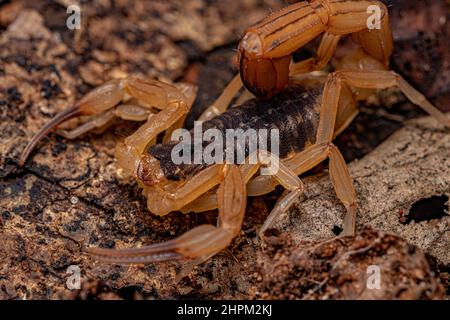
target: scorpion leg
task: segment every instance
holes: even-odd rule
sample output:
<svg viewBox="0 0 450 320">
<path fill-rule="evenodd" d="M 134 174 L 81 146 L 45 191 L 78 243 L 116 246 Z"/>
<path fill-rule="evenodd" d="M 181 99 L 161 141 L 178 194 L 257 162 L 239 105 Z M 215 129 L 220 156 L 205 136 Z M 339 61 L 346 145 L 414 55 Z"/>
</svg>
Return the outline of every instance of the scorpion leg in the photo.
<svg viewBox="0 0 450 320">
<path fill-rule="evenodd" d="M 186 97 L 181 90 L 173 86 L 158 81 L 135 78 L 129 78 L 126 84 L 127 92 L 136 99 L 161 111 L 155 114 L 151 114 L 147 121 L 132 134 L 123 141 L 118 143 L 116 147 L 116 156 L 119 166 L 125 170 L 130 176 L 136 172 L 140 158 L 147 146 L 151 145 L 155 140 L 158 134 L 167 130 L 171 130 L 175 126 L 180 126 L 180 119 L 183 119 L 188 112 L 194 99 L 191 97 Z M 191 92 L 195 96 L 195 89 Z"/>
<path fill-rule="evenodd" d="M 196 86 L 185 83 L 176 83 L 175 85 L 186 98 L 186 102 L 188 106 L 189 111 L 194 103 L 194 102 L 197 95 L 197 88 Z M 176 129 L 182 128 L 184 125 L 185 120 L 187 116 L 187 113 L 178 120 L 170 128 L 166 130 L 163 139 L 163 143 L 166 143 L 170 141 L 173 133 Z"/>
<path fill-rule="evenodd" d="M 116 116 L 127 120 L 140 121 L 148 119 L 152 114 L 149 108 L 154 107 L 158 109 L 174 109 L 176 104 L 182 115 L 187 114 L 186 106 L 188 110 L 193 102 L 195 95 L 195 90 L 192 86 L 179 84 L 179 89 L 164 83 L 151 80 L 147 81 L 133 77 L 130 78 L 110 81 L 98 87 L 86 95 L 72 107 L 63 111 L 58 114 L 38 131 L 30 141 L 22 153 L 18 165 L 23 166 L 29 155 L 40 140 L 51 131 L 60 124 L 72 118 L 84 115 L 89 115 L 93 116 L 89 121 L 79 127 L 69 131 L 66 130 L 60 131 L 61 135 L 72 139 L 93 129 L 106 126 L 111 123 Z M 147 104 L 143 106 L 134 104 L 119 104 L 125 97 L 126 92 L 138 101 Z M 182 126 L 182 122 L 174 120 L 170 122 L 171 118 L 164 115 L 154 118 L 154 120 L 165 120 L 169 121 L 167 128 L 174 124 L 176 128 Z M 164 110 L 160 113 L 171 113 Z"/>
<path fill-rule="evenodd" d="M 146 188 L 144 192 L 146 193 L 148 209 L 153 213 L 157 215 L 165 215 L 170 212 L 179 210 L 202 195 L 221 183 L 224 176 L 224 164 L 217 164 L 206 168 L 193 176 L 180 185 L 181 184 L 174 183 L 175 189 L 170 191 L 170 187 L 165 190 L 162 190 L 158 188 Z"/>
<path fill-rule="evenodd" d="M 351 91 L 347 86 L 342 84 L 339 77 L 335 73 L 329 76 L 325 86 L 320 109 L 320 117 L 316 141 L 314 145 L 306 149 L 287 161 L 288 166 L 298 175 L 299 175 L 311 169 L 327 158 L 330 158 L 330 176 L 337 196 L 341 202 L 345 205 L 347 212 L 344 218 L 344 234 L 349 235 L 353 235 L 355 231 L 356 209 L 356 193 L 350 175 L 340 152 L 331 142 L 336 135 L 336 131 L 341 131 L 347 120 L 343 118 L 355 117 L 356 111 L 355 102 Z M 268 177 L 260 176 L 249 182 L 247 186 L 248 194 L 253 195 L 265 194 L 273 190 L 277 183 Z"/>
<path fill-rule="evenodd" d="M 375 71 L 340 71 L 341 76 L 343 81 L 349 85 L 359 88 L 378 89 L 382 89 L 397 86 L 410 101 L 421 108 L 426 112 L 432 116 L 438 121 L 448 128 L 450 128 L 450 119 L 430 102 L 426 98 L 426 97 L 409 84 L 406 80 L 394 71 L 386 71 L 379 70 Z"/>
<path fill-rule="evenodd" d="M 314 71 L 321 70 L 326 66 L 332 57 L 335 51 L 341 36 L 332 34 L 325 32 L 323 36 L 317 52 L 317 57 L 310 58 L 291 65 L 290 68 L 290 76 L 307 73 Z"/>
<path fill-rule="evenodd" d="M 370 70 L 366 71 L 338 71 L 329 75 L 324 90 L 322 101 L 321 118 L 319 123 L 316 143 L 330 143 L 335 134 L 336 117 L 338 110 L 339 100 L 344 93 L 349 91 L 349 86 L 366 89 L 383 89 L 396 86 L 402 91 L 409 100 L 420 107 L 446 126 L 450 126 L 450 120 L 439 110 L 435 107 L 420 93 L 410 85 L 399 75 L 393 71 L 375 70 Z"/>
<path fill-rule="evenodd" d="M 198 121 L 205 121 L 213 118 L 216 116 L 221 114 L 226 111 L 229 105 L 233 98 L 242 87 L 243 85 L 242 81 L 239 74 L 232 79 L 217 100 L 209 107 L 204 111 L 198 119 Z"/>
<path fill-rule="evenodd" d="M 276 182 L 269 185 L 273 189 L 263 193 L 267 193 L 273 190 L 274 186 L 281 184 L 288 192 L 281 197 L 273 209 L 260 230 L 260 235 L 269 228 L 275 218 L 287 210 L 304 192 L 304 185 L 296 173 L 291 170 L 285 162 L 269 152 L 261 150 L 258 153 L 259 160 L 257 164 L 248 164 L 248 161 L 240 166 L 240 173 L 245 183 L 249 182 L 253 175 L 257 172 L 260 167 L 269 165 L 271 162 L 276 161 L 278 167 L 273 174 L 273 178 Z M 182 208 L 184 213 L 199 212 L 216 209 L 218 205 L 218 201 L 216 195 L 212 193 L 207 193 Z M 247 190 L 254 191 L 251 186 L 247 186 Z M 272 179 L 272 176 L 258 176 L 261 177 L 267 177 Z M 261 186 L 260 182 L 254 185 Z"/>
<path fill-rule="evenodd" d="M 329 168 L 331 180 L 337 196 L 348 210 L 343 220 L 343 235 L 347 235 L 354 236 L 356 225 L 356 192 L 354 188 L 353 182 L 348 170 L 348 168 L 342 155 L 338 148 L 331 143 L 329 146 Z"/>
<path fill-rule="evenodd" d="M 393 51 L 393 40 L 388 11 L 385 5 L 381 2 L 377 1 L 378 2 L 374 5 L 379 8 L 381 16 L 379 28 L 377 27 L 370 29 L 367 27 L 360 31 L 352 34 L 353 41 L 361 45 L 364 51 L 381 62 L 386 66 L 388 66 L 390 57 Z M 367 5 L 366 9 L 366 13 L 369 8 Z M 366 19 L 366 24 L 370 20 Z M 347 19 L 345 16 L 341 19 Z"/>
<path fill-rule="evenodd" d="M 136 249 L 113 249 L 91 248 L 90 252 L 94 258 L 103 262 L 125 264 L 149 263 L 178 259 L 199 259 L 195 262 L 203 261 L 207 257 L 214 255 L 229 245 L 233 238 L 239 234 L 243 220 L 246 204 L 246 199 L 245 184 L 242 178 L 238 167 L 234 165 L 225 165 L 225 176 L 218 190 L 219 216 L 217 227 L 212 225 L 201 225 L 191 230 L 179 237 L 173 240 Z"/>
<path fill-rule="evenodd" d="M 354 235 L 356 223 L 356 193 L 348 169 L 340 152 L 331 142 L 341 128 L 345 127 L 346 118 L 354 117 L 356 111 L 348 86 L 369 89 L 381 89 L 394 86 L 398 86 L 403 93 L 414 103 L 422 108 L 448 127 L 450 126 L 450 120 L 430 103 L 426 98 L 411 86 L 399 75 L 391 71 L 339 71 L 330 75 L 325 86 L 322 101 L 316 144 L 298 154 L 287 162 L 289 166 L 297 175 L 301 174 L 314 167 L 328 157 L 330 161 L 330 172 L 331 180 L 338 198 L 345 206 L 347 210 L 343 223 L 343 235 Z M 249 195 L 265 194 L 273 190 L 275 183 L 270 177 L 260 176 L 248 182 L 247 189 Z"/>
<path fill-rule="evenodd" d="M 298 176 L 313 168 L 326 159 L 330 157 L 330 174 L 332 182 L 338 197 L 347 209 L 347 214 L 344 218 L 344 234 L 352 235 L 354 228 L 356 208 L 356 196 L 351 179 L 344 161 L 337 148 L 331 143 L 314 144 L 291 159 L 285 161 L 286 170 L 281 171 L 290 172 L 289 176 L 298 184 L 293 188 L 294 184 L 286 186 L 278 179 L 267 176 L 258 176 L 251 180 L 247 185 L 247 192 L 249 196 L 253 196 L 266 194 L 274 190 L 275 186 L 281 183 L 287 190 L 291 190 L 291 193 L 283 195 L 267 219 L 262 228 L 262 232 L 270 227 L 277 216 L 285 212 L 287 208 L 297 201 L 299 197 L 303 192 L 303 185 Z"/>
<path fill-rule="evenodd" d="M 351 33 L 353 41 L 361 46 L 365 52 L 387 66 L 392 53 L 393 47 L 392 33 L 390 28 L 388 11 L 386 7 L 382 2 L 376 1 L 362 1 L 358 3 L 328 3 L 327 5 L 329 12 L 328 29 L 324 34 L 317 53 L 317 57 L 298 62 L 290 66 L 290 75 L 306 73 L 324 68 L 332 57 L 341 36 L 342 35 Z M 370 6 L 375 6 L 379 9 L 380 15 L 380 28 L 369 29 L 367 25 L 370 15 L 367 11 Z M 317 1 L 317 8 L 322 7 L 321 2 L 326 3 L 329 1 Z"/>
<path fill-rule="evenodd" d="M 113 124 L 115 119 L 118 118 L 131 121 L 143 121 L 147 120 L 152 113 L 150 109 L 138 105 L 126 103 L 128 104 L 120 104 L 115 108 L 107 111 L 98 115 L 94 116 L 89 120 L 81 125 L 73 129 L 69 130 L 58 130 L 57 134 L 62 136 L 68 139 L 74 139 L 88 132 L 99 128 L 103 129 L 102 131 L 108 127 Z"/>
<path fill-rule="evenodd" d="M 153 115 L 153 112 L 148 108 L 141 106 L 137 104 L 125 103 L 126 104 L 121 104 L 116 107 L 113 111 L 114 115 L 119 118 L 124 119 L 122 120 L 136 121 L 138 122 L 147 120 L 152 113 Z"/>
<path fill-rule="evenodd" d="M 182 212 L 186 214 L 193 212 L 204 212 L 213 210 L 217 209 L 217 196 L 216 192 L 210 191 L 209 191 L 185 206 L 181 209 L 179 210 Z"/>
<path fill-rule="evenodd" d="M 352 34 L 352 37 L 355 42 L 361 45 L 365 52 L 387 66 L 393 50 L 393 43 L 392 32 L 390 28 L 389 17 L 387 7 L 380 1 L 366 1 L 338 2 L 326 0 L 322 2 L 327 5 L 327 11 L 329 16 L 327 26 L 327 31 L 336 35 Z M 371 17 L 378 11 L 379 15 L 379 26 L 374 25 L 371 29 L 368 23 L 371 22 Z"/>
<path fill-rule="evenodd" d="M 114 113 L 110 110 L 106 112 L 99 115 L 94 116 L 88 121 L 77 127 L 73 129 L 69 130 L 62 129 L 57 131 L 57 134 L 62 136 L 68 139 L 74 139 L 94 129 L 103 127 L 107 125 L 112 122 L 115 118 Z"/>
<path fill-rule="evenodd" d="M 330 158 L 330 176 L 337 196 L 341 202 L 345 205 L 347 212 L 343 223 L 344 234 L 349 235 L 353 235 L 355 226 L 356 214 L 356 195 L 351 178 L 344 160 L 338 149 L 332 143 L 323 143 L 321 144 L 316 144 L 301 152 L 293 158 L 286 162 L 287 167 L 294 173 L 293 176 L 297 176 L 302 174 L 313 168 L 326 159 Z M 247 188 L 249 196 L 259 195 L 268 193 L 272 191 L 278 183 L 269 176 L 257 176 L 248 183 Z M 297 201 L 298 197 L 302 193 L 298 192 L 296 196 L 289 197 L 289 193 L 286 197 L 285 203 L 282 203 L 282 208 L 275 213 L 275 208 L 272 212 L 269 219 L 265 223 L 264 228 L 267 229 L 278 214 L 282 214 L 292 204 Z"/>
<path fill-rule="evenodd" d="M 367 89 L 381 89 L 396 86 L 414 103 L 432 115 L 445 125 L 449 127 L 450 120 L 441 112 L 436 108 L 421 94 L 412 87 L 400 76 L 394 72 L 381 70 L 372 70 L 368 71 L 338 71 L 330 74 L 324 88 L 322 99 L 319 124 L 317 133 L 316 144 L 313 148 L 327 147 L 325 154 L 330 158 L 330 176 L 336 193 L 338 197 L 345 206 L 347 210 L 347 214 L 344 218 L 343 229 L 344 235 L 354 235 L 356 222 L 356 194 L 353 183 L 344 160 L 340 152 L 331 142 L 336 133 L 336 120 L 340 118 L 338 114 L 340 102 L 343 98 L 347 98 L 351 93 L 348 86 Z"/>
<path fill-rule="evenodd" d="M 213 189 L 203 194 L 197 198 L 180 209 L 183 213 L 198 212 L 202 212 L 217 209 L 217 195 L 216 190 Z M 260 167 L 260 163 L 253 164 L 249 162 L 250 156 L 240 166 L 240 172 L 245 184 L 247 184 L 257 171 Z M 251 156 L 257 155 L 256 153 Z M 248 188 L 247 191 L 248 194 Z"/>
<path fill-rule="evenodd" d="M 298 175 L 291 170 L 281 159 L 276 158 L 276 156 L 267 152 L 268 153 L 263 157 L 267 158 L 262 162 L 266 165 L 270 162 L 275 160 L 278 166 L 277 170 L 275 171 L 273 176 L 287 191 L 277 202 L 269 215 L 266 219 L 264 223 L 259 232 L 260 236 L 272 225 L 275 218 L 286 212 L 290 207 L 304 192 L 304 186 Z"/>
<path fill-rule="evenodd" d="M 124 80 L 112 80 L 93 90 L 85 96 L 72 107 L 62 111 L 53 118 L 36 133 L 29 142 L 23 151 L 19 160 L 19 166 L 23 166 L 32 151 L 39 141 L 57 126 L 62 123 L 72 118 L 83 115 L 93 115 L 102 113 L 118 104 L 123 99 L 124 95 L 123 86 L 124 88 Z"/>
</svg>

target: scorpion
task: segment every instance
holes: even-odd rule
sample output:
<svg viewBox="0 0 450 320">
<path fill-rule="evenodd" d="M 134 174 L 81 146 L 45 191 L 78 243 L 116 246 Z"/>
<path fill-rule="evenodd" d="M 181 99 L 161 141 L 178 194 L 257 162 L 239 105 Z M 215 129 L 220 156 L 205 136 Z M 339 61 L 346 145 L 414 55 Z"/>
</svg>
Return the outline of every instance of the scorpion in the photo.
<svg viewBox="0 0 450 320">
<path fill-rule="evenodd" d="M 337 197 L 347 208 L 343 218 L 343 235 L 354 236 L 356 224 L 356 192 L 346 164 L 340 151 L 331 141 L 351 123 L 358 113 L 357 102 L 365 100 L 379 90 L 397 86 L 407 98 L 449 128 L 450 120 L 397 73 L 388 69 L 393 43 L 387 8 L 379 1 L 314 0 L 298 2 L 268 16 L 246 31 L 238 46 L 237 59 L 240 72 L 227 86 L 219 97 L 200 117 L 204 128 L 215 128 L 223 133 L 227 128 L 277 128 L 282 138 L 279 155 L 268 150 L 257 150 L 257 163 L 234 164 L 226 162 L 207 165 L 192 164 L 176 165 L 170 159 L 171 151 L 176 144 L 170 141 L 171 133 L 182 126 L 196 96 L 196 86 L 180 83 L 174 85 L 132 76 L 107 82 L 86 95 L 73 106 L 59 113 L 35 134 L 22 153 L 19 165 L 23 165 L 40 139 L 68 119 L 81 116 L 90 116 L 85 123 L 71 130 L 60 130 L 59 134 L 72 140 L 93 129 L 108 126 L 116 117 L 133 121 L 146 121 L 136 131 L 116 146 L 117 164 L 128 174 L 136 178 L 146 197 L 149 211 L 161 217 L 173 211 L 196 212 L 218 209 L 218 225 L 207 224 L 199 226 L 170 241 L 131 249 L 90 248 L 90 253 L 95 259 L 108 263 L 135 264 L 184 259 L 191 259 L 190 270 L 227 247 L 240 232 L 245 213 L 247 197 L 267 194 L 281 184 L 286 190 L 275 205 L 260 231 L 266 230 L 276 218 L 303 195 L 305 187 L 299 176 L 329 158 L 329 174 Z M 359 47 L 343 57 L 333 73 L 319 73 L 330 61 L 341 37 L 349 34 Z M 323 35 L 316 56 L 296 63 L 292 62 L 292 54 L 319 35 Z M 377 5 L 381 11 L 380 29 L 367 29 L 368 14 L 367 7 Z M 227 108 L 243 85 L 255 96 L 234 108 Z M 274 161 L 278 161 L 278 170 L 271 175 L 260 175 L 260 171 Z M 161 143 L 157 143 L 157 136 L 165 132 Z"/>
</svg>

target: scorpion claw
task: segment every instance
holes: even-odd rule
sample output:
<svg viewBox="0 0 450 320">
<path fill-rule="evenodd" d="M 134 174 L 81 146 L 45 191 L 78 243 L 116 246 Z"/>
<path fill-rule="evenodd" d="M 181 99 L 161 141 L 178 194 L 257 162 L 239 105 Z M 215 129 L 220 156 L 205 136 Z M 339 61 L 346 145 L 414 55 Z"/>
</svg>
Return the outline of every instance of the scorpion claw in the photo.
<svg viewBox="0 0 450 320">
<path fill-rule="evenodd" d="M 93 115 L 102 113 L 118 104 L 122 99 L 124 95 L 123 84 L 123 80 L 112 80 L 95 89 L 86 95 L 78 102 L 73 106 L 59 113 L 38 131 L 32 138 L 22 153 L 19 160 L 19 167 L 23 167 L 28 157 L 38 142 L 51 131 L 60 124 L 71 118 L 83 115 Z"/>
<path fill-rule="evenodd" d="M 94 248 L 89 249 L 91 256 L 97 260 L 105 263 L 118 264 L 131 264 L 150 263 L 171 260 L 178 260 L 183 258 L 183 255 L 175 251 L 175 247 L 173 241 L 162 243 L 135 249 L 116 249 Z"/>
<path fill-rule="evenodd" d="M 187 232 L 176 239 L 165 242 L 139 248 L 131 249 L 118 249 L 90 248 L 90 253 L 92 257 L 104 263 L 121 264 L 141 264 L 159 262 L 172 260 L 193 259 L 206 255 L 220 251 L 228 245 L 232 239 L 232 235 L 227 230 L 209 225 L 202 225 Z"/>
<path fill-rule="evenodd" d="M 79 106 L 74 106 L 59 113 L 44 126 L 34 135 L 25 148 L 22 153 L 19 160 L 19 167 L 23 167 L 27 159 L 39 141 L 56 127 L 60 124 L 71 118 L 78 116 L 81 112 Z"/>
</svg>

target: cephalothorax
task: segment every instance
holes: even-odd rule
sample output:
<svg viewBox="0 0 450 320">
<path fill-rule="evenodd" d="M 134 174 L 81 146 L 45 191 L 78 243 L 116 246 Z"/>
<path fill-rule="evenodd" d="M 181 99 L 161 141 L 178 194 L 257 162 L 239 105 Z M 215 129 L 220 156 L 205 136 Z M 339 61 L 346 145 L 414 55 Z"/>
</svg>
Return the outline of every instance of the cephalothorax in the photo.
<svg viewBox="0 0 450 320">
<path fill-rule="evenodd" d="M 142 263 L 185 258 L 194 259 L 192 266 L 198 264 L 225 248 L 239 232 L 243 221 L 247 196 L 266 194 L 280 184 L 287 190 L 280 199 L 262 227 L 266 229 L 277 215 L 286 210 L 303 193 L 304 187 L 298 176 L 329 158 L 329 172 L 336 194 L 347 210 L 343 220 L 344 235 L 354 235 L 356 219 L 356 193 L 344 159 L 332 142 L 335 136 L 344 130 L 357 114 L 357 101 L 365 99 L 376 90 L 396 86 L 414 103 L 448 126 L 450 121 L 423 96 L 407 83 L 400 75 L 386 69 L 392 49 L 392 40 L 385 6 L 377 1 L 356 1 L 318 0 L 311 2 L 300 2 L 273 14 L 249 30 L 239 46 L 240 76 L 248 89 L 256 95 L 270 100 L 250 100 L 235 108 L 226 111 L 229 102 L 242 85 L 239 76 L 234 79 L 215 103 L 199 118 L 204 121 L 204 128 L 226 129 L 271 127 L 279 129 L 282 136 L 279 155 L 262 149 L 246 157 L 256 156 L 256 163 L 221 163 L 205 165 L 178 165 L 171 162 L 170 152 L 175 144 L 168 141 L 172 132 L 183 125 L 184 119 L 194 100 L 196 88 L 182 84 L 175 86 L 156 81 L 132 77 L 109 82 L 89 93 L 73 107 L 60 113 L 37 133 L 23 152 L 21 160 L 23 164 L 38 140 L 61 122 L 78 115 L 92 115 L 89 121 L 77 128 L 60 133 L 69 138 L 74 138 L 94 128 L 106 126 L 116 117 L 137 121 L 146 121 L 136 132 L 117 145 L 116 153 L 118 163 L 127 173 L 136 177 L 148 201 L 148 208 L 153 214 L 163 215 L 179 210 L 184 212 L 203 211 L 218 208 L 219 217 L 217 226 L 209 225 L 200 226 L 171 241 L 135 249 L 91 249 L 91 253 L 99 260 L 115 263 Z M 354 35 L 361 47 L 345 57 L 334 72 L 327 75 L 297 75 L 321 68 L 329 61 L 341 35 L 350 33 Z M 318 51 L 318 58 L 290 65 L 290 57 L 293 51 L 322 32 L 326 32 Z M 383 9 L 381 30 L 366 30 L 367 6 L 377 4 Z M 270 175 L 259 175 L 259 170 L 275 161 L 279 169 Z M 273 96 L 287 86 L 289 75 L 296 75 L 286 92 Z M 162 132 L 166 132 L 162 144 L 156 144 L 156 138 Z"/>
</svg>

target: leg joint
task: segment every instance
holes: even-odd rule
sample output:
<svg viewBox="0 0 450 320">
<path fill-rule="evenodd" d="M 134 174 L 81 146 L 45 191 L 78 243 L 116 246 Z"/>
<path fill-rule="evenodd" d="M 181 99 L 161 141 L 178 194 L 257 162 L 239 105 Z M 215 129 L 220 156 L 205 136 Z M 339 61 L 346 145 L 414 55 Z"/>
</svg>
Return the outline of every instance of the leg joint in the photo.
<svg viewBox="0 0 450 320">
<path fill-rule="evenodd" d="M 345 77 L 345 71 L 337 71 L 333 72 L 328 76 L 330 80 L 330 81 L 340 83 Z"/>
</svg>

